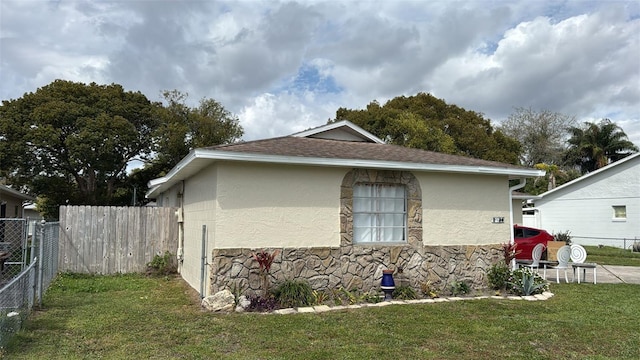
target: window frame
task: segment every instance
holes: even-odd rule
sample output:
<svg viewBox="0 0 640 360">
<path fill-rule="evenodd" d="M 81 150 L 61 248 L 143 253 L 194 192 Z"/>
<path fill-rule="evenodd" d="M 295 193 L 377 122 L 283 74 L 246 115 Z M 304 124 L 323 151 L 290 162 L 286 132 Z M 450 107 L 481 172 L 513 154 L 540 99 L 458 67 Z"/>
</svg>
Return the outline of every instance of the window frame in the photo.
<svg viewBox="0 0 640 360">
<path fill-rule="evenodd" d="M 353 189 L 353 244 L 388 244 L 392 243 L 403 244 L 407 244 L 408 212 L 407 187 L 403 184 L 371 183 L 355 183 Z M 382 193 L 382 188 L 391 188 L 395 189 L 394 194 L 398 189 L 402 189 L 402 197 L 393 195 L 393 196 L 386 195 Z M 370 225 L 357 224 L 358 217 L 370 217 L 374 224 Z M 395 230 L 402 228 L 402 239 L 393 238 Z M 372 196 L 363 196 L 357 195 L 359 188 L 368 188 L 364 192 Z M 398 200 L 402 200 L 402 211 L 395 210 Z M 369 233 L 368 240 L 360 240 L 364 236 L 359 231 L 364 231 Z M 384 225 L 388 215 L 392 220 L 392 225 Z M 401 225 L 397 224 L 395 216 L 402 215 Z M 392 235 L 391 240 L 383 240 L 390 231 Z M 384 210 L 385 205 L 391 204 L 394 209 Z M 359 201 L 370 202 L 367 206 Z M 360 229 L 369 229 L 369 231 L 365 230 Z"/>
<path fill-rule="evenodd" d="M 627 212 L 626 205 L 612 205 L 612 210 L 613 212 L 612 217 L 612 221 L 614 221 L 623 222 L 627 220 Z M 618 210 L 623 210 L 619 213 Z M 623 216 L 618 216 L 621 215 Z"/>
</svg>

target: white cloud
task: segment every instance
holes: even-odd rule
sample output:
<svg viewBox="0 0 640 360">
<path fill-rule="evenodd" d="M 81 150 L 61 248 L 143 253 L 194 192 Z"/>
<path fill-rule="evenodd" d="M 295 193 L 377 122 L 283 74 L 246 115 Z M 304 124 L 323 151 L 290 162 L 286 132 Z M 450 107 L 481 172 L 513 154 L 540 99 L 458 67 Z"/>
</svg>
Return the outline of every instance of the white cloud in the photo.
<svg viewBox="0 0 640 360">
<path fill-rule="evenodd" d="M 51 2 L 6 0 L 0 2 L 0 99 L 17 98 L 58 78 L 85 82 L 120 83 L 128 90 L 139 90 L 155 101 L 162 90 L 175 89 L 189 93 L 194 106 L 203 97 L 214 98 L 240 117 L 247 140 L 287 134 L 325 123 L 339 107 L 361 108 L 373 100 L 383 102 L 396 96 L 428 92 L 459 106 L 483 113 L 497 123 L 518 106 L 552 110 L 576 116 L 580 121 L 608 117 L 622 126 L 636 144 L 640 144 L 640 5 L 637 1 L 594 2 L 516 1 L 417 2 L 413 1 L 227 1 L 213 2 L 191 1 L 100 1 Z M 303 74 L 304 69 L 317 71 L 316 75 Z"/>
</svg>

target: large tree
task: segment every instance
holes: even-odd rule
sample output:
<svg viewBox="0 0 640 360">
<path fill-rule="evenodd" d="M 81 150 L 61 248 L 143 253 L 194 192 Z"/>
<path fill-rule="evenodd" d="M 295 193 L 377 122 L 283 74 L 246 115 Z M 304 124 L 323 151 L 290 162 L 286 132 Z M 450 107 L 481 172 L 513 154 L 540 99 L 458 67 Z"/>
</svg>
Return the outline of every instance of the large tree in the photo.
<svg viewBox="0 0 640 360">
<path fill-rule="evenodd" d="M 198 107 L 192 108 L 185 104 L 189 94 L 174 90 L 172 91 L 164 91 L 163 95 L 166 105 L 159 109 L 158 116 L 160 123 L 156 133 L 156 148 L 157 156 L 152 160 L 150 165 L 155 168 L 161 173 L 168 171 L 194 148 L 210 146 L 235 142 L 243 136 L 243 130 L 237 117 L 224 108 L 220 103 L 212 99 L 204 98 L 200 100 Z"/>
<path fill-rule="evenodd" d="M 568 165 L 579 166 L 583 174 L 593 171 L 605 166 L 610 163 L 617 161 L 633 153 L 638 151 L 638 147 L 628 140 L 626 133 L 616 124 L 608 119 L 602 119 L 599 123 L 587 122 L 581 127 L 570 127 L 571 138 L 568 140 L 569 148 L 565 158 Z"/>
<path fill-rule="evenodd" d="M 516 139 L 521 143 L 522 147 L 521 164 L 528 166 L 533 166 L 537 164 L 543 163 L 551 165 L 558 165 L 562 163 L 566 145 L 566 140 L 568 136 L 568 129 L 575 124 L 575 118 L 570 116 L 547 110 L 536 111 L 531 108 L 525 108 L 519 107 L 502 123 L 501 128 L 505 134 Z"/>
<path fill-rule="evenodd" d="M 130 159 L 150 151 L 152 143 L 152 135 L 157 123 L 153 115 L 157 105 L 152 103 L 142 93 L 125 91 L 120 85 L 85 84 L 60 80 L 56 81 L 20 98 L 3 102 L 0 108 L 0 171 L 13 185 L 26 186 L 30 192 L 55 202 L 89 204 L 112 204 L 117 186 L 126 178 L 126 168 Z"/>
<path fill-rule="evenodd" d="M 0 177 L 6 178 L 8 182 L 38 197 L 38 207 L 50 218 L 57 217 L 58 205 L 128 205 L 138 203 L 145 191 L 148 180 L 163 175 L 194 147 L 210 146 L 237 140 L 243 134 L 237 119 L 213 99 L 203 99 L 198 108 L 191 108 L 183 104 L 186 96 L 176 91 L 164 93 L 168 104 L 152 103 L 142 93 L 125 91 L 120 85 L 86 84 L 57 80 L 18 99 L 3 101 L 0 110 Z M 143 160 L 146 165 L 142 170 L 127 173 L 127 167 L 133 159 Z M 132 197 L 134 192 L 139 194 L 138 199 Z"/>
<path fill-rule="evenodd" d="M 518 142 L 492 127 L 490 121 L 477 112 L 469 111 L 436 98 L 429 94 L 420 93 L 411 97 L 400 96 L 389 101 L 382 106 L 376 102 L 372 102 L 363 110 L 341 108 L 337 110 L 335 119 L 329 121 L 349 120 L 389 143 L 445 153 L 458 154 L 482 159 L 513 163 L 518 163 L 520 152 L 520 147 Z"/>
</svg>

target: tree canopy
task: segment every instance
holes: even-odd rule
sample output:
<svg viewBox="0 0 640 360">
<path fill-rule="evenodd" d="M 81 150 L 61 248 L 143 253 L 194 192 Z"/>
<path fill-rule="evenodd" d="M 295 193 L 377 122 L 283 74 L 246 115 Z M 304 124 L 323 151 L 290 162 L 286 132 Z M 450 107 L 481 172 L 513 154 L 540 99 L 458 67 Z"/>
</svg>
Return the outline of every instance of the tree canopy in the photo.
<svg viewBox="0 0 640 360">
<path fill-rule="evenodd" d="M 562 164 L 566 147 L 566 140 L 568 136 L 568 128 L 574 125 L 576 118 L 547 110 L 536 111 L 531 108 L 527 108 L 517 107 L 513 113 L 501 124 L 502 131 L 507 135 L 518 140 L 522 146 L 521 163 L 526 166 L 533 166 L 540 163 L 556 165 Z"/>
<path fill-rule="evenodd" d="M 579 166 L 583 174 L 593 171 L 605 166 L 610 163 L 617 161 L 633 153 L 638 151 L 638 147 L 628 140 L 626 133 L 616 124 L 608 119 L 602 119 L 599 123 L 585 122 L 582 127 L 572 127 L 569 129 L 571 136 L 568 141 L 569 147 L 566 157 L 566 164 Z"/>
<path fill-rule="evenodd" d="M 3 101 L 0 107 L 0 177 L 6 178 L 7 182 L 31 194 L 40 196 L 38 206 L 50 218 L 57 216 L 59 205 L 125 205 L 130 204 L 133 187 L 144 193 L 147 180 L 163 175 L 195 146 L 209 146 L 236 140 L 243 134 L 238 120 L 212 99 L 203 99 L 198 108 L 192 109 L 183 104 L 185 96 L 176 91 L 164 93 L 169 103 L 167 107 L 150 101 L 140 92 L 125 91 L 120 85 L 85 84 L 61 80 L 57 80 L 31 93 L 25 94 L 22 98 Z M 143 170 L 127 175 L 127 166 L 134 159 L 142 159 L 146 164 Z"/>
<path fill-rule="evenodd" d="M 9 177 L 14 185 L 27 185 L 31 193 L 44 194 L 50 199 L 55 199 L 73 184 L 74 191 L 63 195 L 67 197 L 63 203 L 108 204 L 113 203 L 118 184 L 124 179 L 128 162 L 135 157 L 150 151 L 152 143 L 152 133 L 157 124 L 154 118 L 154 105 L 140 92 L 127 92 L 119 85 L 100 85 L 93 83 L 87 85 L 67 81 L 58 80 L 16 100 L 4 101 L 0 111 L 0 167 L 4 176 Z"/>
<path fill-rule="evenodd" d="M 520 148 L 518 141 L 493 128 L 490 121 L 477 112 L 466 110 L 455 105 L 447 104 L 444 100 L 438 99 L 429 94 L 420 93 L 409 97 L 401 96 L 390 100 L 382 106 L 374 100 L 363 110 L 341 108 L 337 110 L 335 119 L 328 122 L 348 120 L 377 136 L 389 143 L 399 145 L 452 154 L 457 154 L 477 158 L 517 164 L 519 160 Z"/>
<path fill-rule="evenodd" d="M 167 106 L 160 108 L 158 112 L 160 123 L 156 133 L 157 140 L 155 149 L 158 155 L 152 160 L 152 164 L 162 172 L 168 171 L 194 148 L 203 147 L 233 142 L 240 139 L 244 133 L 237 117 L 229 112 L 219 103 L 212 99 L 201 99 L 197 108 L 191 108 L 186 105 L 187 94 L 174 90 L 162 92 Z"/>
</svg>

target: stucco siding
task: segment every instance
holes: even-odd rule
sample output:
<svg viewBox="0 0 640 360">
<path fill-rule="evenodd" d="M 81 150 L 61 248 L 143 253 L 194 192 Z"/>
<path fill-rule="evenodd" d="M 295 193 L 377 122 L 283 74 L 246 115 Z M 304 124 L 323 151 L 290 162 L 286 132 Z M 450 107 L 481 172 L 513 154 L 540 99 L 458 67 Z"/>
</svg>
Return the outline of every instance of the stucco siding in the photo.
<svg viewBox="0 0 640 360">
<path fill-rule="evenodd" d="M 340 245 L 340 223 L 339 218 L 340 196 L 340 185 L 347 170 L 342 168 L 328 168 L 280 165 L 220 163 L 217 175 L 216 231 L 215 248 L 311 247 L 336 247 Z"/>
<path fill-rule="evenodd" d="M 208 243 L 208 247 L 215 243 L 216 207 L 215 208 L 216 189 L 217 165 L 212 165 L 193 176 L 185 181 L 184 202 L 184 258 L 189 260 L 184 262 L 181 271 L 181 275 L 190 285 L 196 289 L 200 289 L 201 273 L 202 244 L 203 230 L 203 225 L 206 225 L 206 240 Z M 209 279 L 208 267 L 205 271 L 205 279 Z M 204 251 L 209 258 L 211 252 L 209 248 Z"/>
<path fill-rule="evenodd" d="M 523 222 L 523 209 L 522 200 L 520 199 L 512 199 L 512 205 L 513 223 L 515 224 L 524 225 Z M 506 218 L 505 221 L 507 221 Z"/>
<path fill-rule="evenodd" d="M 631 161 L 619 165 L 549 194 L 536 201 L 536 207 L 539 213 L 539 226 L 552 233 L 569 230 L 575 242 L 586 245 L 594 245 L 603 244 L 621 247 L 625 245 L 624 239 L 640 238 L 640 157 Z M 626 219 L 614 219 L 614 213 L 613 206 L 626 206 Z M 626 245 L 628 248 L 633 241 L 627 240 Z"/>
<path fill-rule="evenodd" d="M 507 177 L 474 175 L 458 175 L 434 173 L 416 173 L 422 189 L 423 199 L 423 239 L 424 245 L 468 245 L 491 244 L 508 242 L 510 237 L 508 183 Z M 503 217 L 505 222 L 501 224 L 492 223 L 493 217 Z"/>
</svg>

